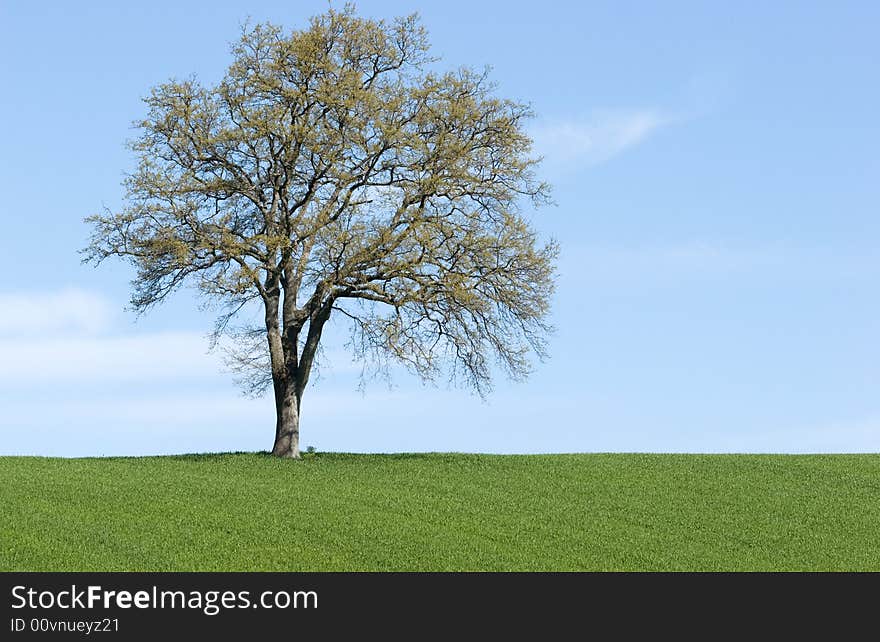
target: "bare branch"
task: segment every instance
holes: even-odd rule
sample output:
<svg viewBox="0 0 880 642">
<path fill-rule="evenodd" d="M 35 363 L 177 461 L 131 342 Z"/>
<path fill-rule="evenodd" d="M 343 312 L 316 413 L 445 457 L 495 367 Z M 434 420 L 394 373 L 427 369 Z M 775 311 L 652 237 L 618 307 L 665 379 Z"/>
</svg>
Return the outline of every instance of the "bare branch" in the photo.
<svg viewBox="0 0 880 642">
<path fill-rule="evenodd" d="M 445 373 L 484 395 L 498 366 L 516 379 L 529 373 L 531 356 L 544 357 L 557 246 L 542 242 L 519 210 L 523 201 L 538 205 L 549 200 L 548 186 L 534 179 L 535 160 L 523 123 L 532 116 L 529 106 L 497 97 L 487 70 L 426 71 L 429 42 L 415 15 L 388 22 L 360 18 L 350 6 L 314 17 L 305 29 L 288 33 L 268 23 L 245 29 L 232 48 L 233 61 L 221 82 L 207 87 L 192 79 L 162 83 L 145 98 L 146 112 L 131 147 L 138 157 L 137 169 L 125 180 L 126 202 L 121 210 L 90 217 L 93 233 L 83 258 L 96 264 L 114 255 L 136 266 L 131 302 L 140 312 L 160 302 L 184 283 L 191 282 L 222 309 L 215 328 L 215 341 L 231 351 L 233 362 L 253 393 L 274 383 L 279 414 L 294 394 L 297 408 L 318 354 L 324 325 L 334 313 L 350 325 L 353 350 L 367 364 L 398 362 L 427 380 Z M 251 302 L 263 304 L 263 326 L 241 328 L 233 322 Z"/>
</svg>

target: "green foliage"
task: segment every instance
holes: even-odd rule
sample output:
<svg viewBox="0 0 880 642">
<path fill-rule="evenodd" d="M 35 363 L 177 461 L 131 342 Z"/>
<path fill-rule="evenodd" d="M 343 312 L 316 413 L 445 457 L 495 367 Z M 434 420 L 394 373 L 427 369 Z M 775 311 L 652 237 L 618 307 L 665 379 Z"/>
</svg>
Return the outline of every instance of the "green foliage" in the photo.
<svg viewBox="0 0 880 642">
<path fill-rule="evenodd" d="M 232 317 L 251 302 L 263 306 L 265 320 L 258 328 L 230 326 L 242 346 L 231 354 L 249 390 L 259 392 L 274 382 L 277 395 L 303 393 L 325 323 L 331 315 L 350 326 L 355 356 L 379 369 L 396 360 L 427 380 L 443 372 L 483 393 L 490 388 L 493 361 L 515 379 L 528 374 L 531 355 L 543 355 L 554 277 L 555 243 L 542 243 L 519 210 L 520 199 L 538 205 L 547 201 L 549 187 L 534 178 L 535 159 L 523 123 L 532 115 L 528 106 L 496 96 L 486 73 L 463 68 L 441 73 L 427 70 L 429 44 L 415 15 L 388 22 L 361 18 L 349 6 L 315 17 L 305 29 L 288 32 L 267 23 L 245 30 L 231 51 L 233 60 L 221 82 L 207 87 L 193 79 L 173 80 L 154 87 L 146 99 L 147 115 L 136 123 L 140 134 L 131 144 L 139 166 L 126 180 L 127 198 L 124 208 L 88 218 L 94 232 L 84 256 L 95 263 L 118 256 L 137 267 L 131 304 L 143 312 L 188 281 L 197 285 L 209 301 L 225 306 L 216 330 L 223 333 Z"/>
<path fill-rule="evenodd" d="M 459 454 L 355 455 L 316 453 L 295 464 L 257 454 L 196 455 L 172 457 L 88 459 L 0 458 L 0 570 L 143 571 L 272 570 L 880 570 L 880 455 L 747 456 L 743 455 L 585 455 L 499 456 Z"/>
</svg>

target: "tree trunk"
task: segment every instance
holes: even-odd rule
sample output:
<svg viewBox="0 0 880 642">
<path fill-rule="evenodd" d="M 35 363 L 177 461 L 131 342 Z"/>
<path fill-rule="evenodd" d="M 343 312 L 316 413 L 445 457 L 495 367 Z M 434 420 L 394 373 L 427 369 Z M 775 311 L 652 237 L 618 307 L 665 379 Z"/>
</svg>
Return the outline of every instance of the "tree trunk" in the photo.
<svg viewBox="0 0 880 642">
<path fill-rule="evenodd" d="M 299 442 L 299 405 L 296 393 L 296 388 L 293 383 L 282 379 L 275 379 L 276 419 L 276 434 L 272 454 L 277 457 L 299 459 L 300 455 Z"/>
<path fill-rule="evenodd" d="M 277 457 L 299 459 L 299 422 L 302 394 L 307 383 L 324 324 L 329 317 L 333 301 L 330 297 L 310 316 L 308 333 L 300 360 L 297 359 L 298 336 L 303 326 L 292 313 L 293 301 L 285 284 L 284 332 L 280 332 L 278 324 L 278 311 L 279 297 L 276 290 L 266 300 L 266 323 L 275 398 L 276 416 L 276 431 L 272 454 Z"/>
<path fill-rule="evenodd" d="M 265 317 L 274 391 L 276 415 L 276 425 L 275 438 L 272 450 L 272 455 L 283 458 L 299 459 L 299 406 L 296 381 L 296 335 L 282 337 L 278 322 L 279 302 L 279 279 L 276 277 L 274 282 L 267 282 L 268 295 L 265 300 Z"/>
</svg>

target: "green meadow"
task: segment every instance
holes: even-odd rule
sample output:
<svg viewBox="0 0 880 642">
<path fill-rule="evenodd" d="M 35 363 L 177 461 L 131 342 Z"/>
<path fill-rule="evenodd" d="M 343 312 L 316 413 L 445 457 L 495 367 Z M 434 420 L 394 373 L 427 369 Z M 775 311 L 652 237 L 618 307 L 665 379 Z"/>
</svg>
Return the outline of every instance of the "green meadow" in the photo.
<svg viewBox="0 0 880 642">
<path fill-rule="evenodd" d="M 306 455 L 302 461 L 285 461 L 254 453 L 155 457 L 73 459 L 0 457 L 0 570 L 5 571 L 514 571 L 673 571 L 880 570 L 880 455 L 678 455 L 616 454 L 531 455 L 421 454 L 367 455 L 320 453 Z"/>
</svg>

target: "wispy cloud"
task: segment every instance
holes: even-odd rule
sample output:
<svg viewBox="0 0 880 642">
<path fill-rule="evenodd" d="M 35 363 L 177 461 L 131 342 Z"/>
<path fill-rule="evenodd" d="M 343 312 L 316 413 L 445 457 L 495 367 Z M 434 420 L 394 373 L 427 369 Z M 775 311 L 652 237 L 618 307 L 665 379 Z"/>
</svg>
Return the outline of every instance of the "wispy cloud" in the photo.
<svg viewBox="0 0 880 642">
<path fill-rule="evenodd" d="M 223 369 L 220 355 L 208 352 L 209 344 L 204 334 L 189 332 L 165 332 L 131 336 L 106 336 L 84 337 L 68 336 L 39 338 L 33 337 L 0 339 L 0 381 L 21 386 L 51 381 L 92 382 L 161 382 L 173 379 L 214 376 Z"/>
<path fill-rule="evenodd" d="M 816 426 L 804 430 L 797 427 L 793 428 L 789 431 L 792 443 L 798 443 L 798 452 L 866 452 L 875 453 L 880 451 L 880 417 L 872 416 L 853 420 L 844 420 Z"/>
<path fill-rule="evenodd" d="M 577 246 L 570 249 L 568 255 L 563 254 L 563 265 L 572 262 L 581 270 L 597 278 L 617 278 L 625 275 L 654 279 L 670 276 L 677 278 L 713 278 L 721 274 L 737 273 L 755 269 L 767 270 L 780 267 L 793 252 L 784 248 L 758 247 L 735 247 L 724 244 L 699 240 L 683 240 L 665 244 Z"/>
<path fill-rule="evenodd" d="M 826 453 L 877 453 L 880 449 L 880 417 L 874 416 L 844 419 L 810 425 L 798 424 L 785 427 L 770 426 L 761 431 L 743 434 L 732 433 L 724 436 L 715 435 L 711 447 L 717 451 L 751 453 L 775 452 L 797 454 Z"/>
<path fill-rule="evenodd" d="M 114 326 L 116 316 L 113 304 L 100 293 L 68 287 L 60 291 L 32 293 L 12 292 L 0 293 L 0 383 L 17 388 L 38 387 L 47 382 L 83 385 L 94 383 L 167 381 L 183 378 L 215 376 L 222 367 L 220 355 L 209 352 L 209 343 L 205 333 L 191 332 L 164 332 L 132 333 L 129 328 L 121 334 Z"/>
<path fill-rule="evenodd" d="M 560 265 L 560 273 L 576 275 L 579 280 L 586 278 L 596 281 L 618 284 L 623 280 L 655 285 L 662 280 L 672 280 L 676 282 L 713 280 L 723 277 L 777 279 L 818 282 L 875 279 L 880 265 L 871 253 L 859 250 L 843 252 L 821 247 L 792 246 L 779 243 L 745 245 L 698 239 L 690 240 L 683 239 L 675 242 L 634 245 L 564 245 Z"/>
<path fill-rule="evenodd" d="M 170 381 L 231 379 L 229 374 L 223 340 L 217 349 L 212 350 L 207 331 L 132 332 L 131 328 L 114 327 L 115 316 L 112 303 L 99 293 L 75 289 L 45 293 L 0 293 L 0 384 L 18 389 L 41 386 L 45 383 L 86 385 L 112 383 L 164 384 Z M 350 355 L 340 350 L 329 350 L 321 355 L 322 368 L 329 374 L 359 373 L 359 366 L 351 362 Z"/>
<path fill-rule="evenodd" d="M 39 293 L 0 293 L 0 337 L 40 336 L 47 333 L 84 334 L 94 334 L 107 329 L 112 320 L 112 308 L 104 298 L 94 293 L 74 288 L 69 288 L 57 292 Z"/>
<path fill-rule="evenodd" d="M 564 164 L 570 166 L 589 166 L 603 163 L 641 143 L 661 127 L 672 122 L 671 118 L 655 110 L 598 111 L 586 116 L 577 118 L 549 119 L 537 124 L 531 131 L 537 152 L 543 155 L 547 163 L 553 165 Z"/>
<path fill-rule="evenodd" d="M 44 293 L 0 293 L 0 407 L 0 453 L 57 455 L 136 454 L 214 449 L 231 450 L 265 448 L 262 437 L 255 440 L 250 427 L 271 427 L 274 420 L 270 399 L 249 400 L 237 394 L 226 367 L 223 350 L 211 350 L 207 332 L 189 331 L 138 332 L 117 322 L 125 317 L 113 314 L 114 304 L 99 293 L 75 289 Z M 343 375 L 345 388 L 309 394 L 309 414 L 316 421 L 329 417 L 342 421 L 364 414 L 364 404 L 349 375 L 358 370 L 341 351 L 331 351 L 325 355 L 325 375 Z"/>
</svg>

